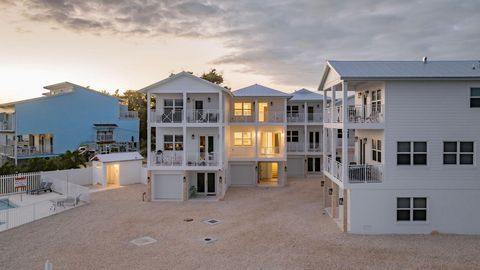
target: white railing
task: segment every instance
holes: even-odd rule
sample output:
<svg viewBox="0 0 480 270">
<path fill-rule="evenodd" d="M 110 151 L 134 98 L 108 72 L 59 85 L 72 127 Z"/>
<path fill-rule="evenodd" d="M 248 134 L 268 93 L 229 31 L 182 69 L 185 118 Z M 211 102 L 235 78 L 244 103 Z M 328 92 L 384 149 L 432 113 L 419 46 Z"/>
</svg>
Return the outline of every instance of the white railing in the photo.
<svg viewBox="0 0 480 270">
<path fill-rule="evenodd" d="M 151 165 L 156 166 L 182 166 L 183 164 L 183 151 L 156 151 L 158 152 L 153 151 L 152 153 L 151 151 Z"/>
<path fill-rule="evenodd" d="M 332 117 L 331 118 L 332 112 L 333 111 L 329 108 L 324 108 L 323 111 L 323 122 L 325 123 L 329 123 L 333 122 L 331 121 Z"/>
<path fill-rule="evenodd" d="M 78 185 L 55 179 L 45 179 L 45 182 L 52 182 L 52 188 L 56 194 L 54 195 L 50 193 L 46 199 L 38 201 L 41 195 L 19 194 L 11 195 L 7 197 L 3 197 L 4 202 L 13 203 L 14 208 L 9 208 L 4 210 L 0 210 L 0 231 L 6 230 L 58 213 L 86 204 L 90 201 L 88 188 Z M 30 200 L 32 197 L 32 203 L 28 204 L 22 204 L 25 202 Z"/>
<path fill-rule="evenodd" d="M 321 113 L 308 113 L 307 116 L 307 120 L 308 122 L 317 123 L 321 123 L 323 120 L 323 114 Z"/>
<path fill-rule="evenodd" d="M 96 141 L 99 142 L 109 142 L 114 141 L 114 138 L 113 134 L 97 134 L 96 137 Z"/>
<path fill-rule="evenodd" d="M 297 113 L 287 112 L 287 122 L 293 123 L 297 123 L 304 122 L 305 120 L 305 114 L 303 113 Z"/>
<path fill-rule="evenodd" d="M 270 112 L 270 111 L 266 113 L 267 114 L 260 112 L 259 114 L 258 121 L 261 122 L 277 123 L 284 122 L 285 113 L 283 112 Z"/>
<path fill-rule="evenodd" d="M 287 152 L 305 152 L 305 143 L 295 142 L 287 142 Z"/>
<path fill-rule="evenodd" d="M 46 147 L 47 148 L 51 148 L 48 150 L 42 150 L 38 149 L 35 147 L 17 147 L 17 156 L 22 157 L 40 155 L 46 155 L 53 154 L 52 146 Z"/>
<path fill-rule="evenodd" d="M 218 161 L 218 154 L 213 152 L 209 153 L 202 153 L 196 152 L 198 153 L 187 153 L 187 166 L 218 166 L 219 162 Z"/>
<path fill-rule="evenodd" d="M 14 157 L 14 152 L 15 146 L 13 145 L 0 145 L 0 154 L 6 156 L 10 157 Z"/>
<path fill-rule="evenodd" d="M 252 111 L 252 115 L 248 116 L 238 116 L 232 115 L 230 119 L 230 122 L 241 123 L 251 123 L 255 121 L 255 118 Z"/>
<path fill-rule="evenodd" d="M 35 189 L 39 187 L 41 180 L 41 172 L 33 172 L 31 173 L 24 173 L 9 175 L 0 175 L 0 195 L 5 194 L 10 194 L 22 192 L 29 190 Z M 15 179 L 23 179 L 24 177 L 27 181 L 27 187 L 15 188 Z"/>
<path fill-rule="evenodd" d="M 330 157 L 327 157 L 326 166 L 326 171 L 341 182 L 343 181 L 343 176 L 342 178 L 343 173 L 342 172 L 342 167 L 343 169 L 342 163 L 334 160 Z"/>
<path fill-rule="evenodd" d="M 230 151 L 230 155 L 231 157 L 244 158 L 250 158 L 255 157 L 255 147 L 253 146 L 233 146 Z"/>
<path fill-rule="evenodd" d="M 280 147 L 260 147 L 259 152 L 260 155 L 263 156 L 277 156 L 281 155 Z"/>
<path fill-rule="evenodd" d="M 11 131 L 15 130 L 15 114 L 11 113 L 0 113 L 0 116 L 2 116 L 0 119 L 0 130 L 5 131 Z"/>
<path fill-rule="evenodd" d="M 201 110 L 188 110 L 187 113 L 187 122 L 192 123 L 217 123 L 219 122 L 220 112 L 218 109 L 203 109 Z"/>
<path fill-rule="evenodd" d="M 158 111 L 152 110 L 150 115 L 151 117 L 150 121 L 153 123 L 181 123 L 183 118 L 183 110 L 171 111 L 166 111 L 168 112 L 162 111 Z"/>
<path fill-rule="evenodd" d="M 361 165 L 349 165 L 349 183 L 379 183 L 383 181 L 383 166 L 380 164 L 374 165 L 365 164 Z"/>
<path fill-rule="evenodd" d="M 8 131 L 12 130 L 13 132 L 14 128 L 15 130 L 14 125 L 12 121 L 2 121 L 4 122 L 0 122 L 0 130 L 4 131 Z"/>
<path fill-rule="evenodd" d="M 120 118 L 123 119 L 138 119 L 138 112 L 136 111 L 120 111 Z"/>
<path fill-rule="evenodd" d="M 308 151 L 311 152 L 321 152 L 322 150 L 322 144 L 320 143 L 309 143 L 308 146 Z"/>
<path fill-rule="evenodd" d="M 384 121 L 383 113 L 384 109 L 383 110 L 383 105 L 377 107 L 375 106 L 349 106 L 348 111 L 348 121 L 351 123 L 380 123 Z"/>
</svg>

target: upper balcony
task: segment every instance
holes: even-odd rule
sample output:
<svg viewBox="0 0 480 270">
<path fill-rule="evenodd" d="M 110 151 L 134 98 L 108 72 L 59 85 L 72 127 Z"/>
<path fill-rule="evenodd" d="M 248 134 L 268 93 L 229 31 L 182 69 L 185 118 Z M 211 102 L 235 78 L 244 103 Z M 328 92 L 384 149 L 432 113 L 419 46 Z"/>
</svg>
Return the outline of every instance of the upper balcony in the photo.
<svg viewBox="0 0 480 270">
<path fill-rule="evenodd" d="M 186 123 L 194 123 L 198 124 L 213 123 L 220 123 L 220 118 L 221 110 L 215 109 L 201 109 L 196 110 L 186 110 Z M 183 110 L 167 110 L 159 111 L 151 110 L 150 122 L 155 124 L 168 124 L 183 123 L 183 115 L 185 111 Z"/>
<path fill-rule="evenodd" d="M 382 127 L 378 125 L 384 124 L 384 105 L 374 106 L 358 106 L 350 105 L 347 109 L 347 123 L 353 124 L 352 128 L 375 128 Z M 337 106 L 333 107 L 324 109 L 324 123 L 343 123 L 343 106 Z"/>
<path fill-rule="evenodd" d="M 150 121 L 152 123 L 182 123 L 183 119 L 183 110 L 160 110 L 162 111 L 151 110 Z"/>
<path fill-rule="evenodd" d="M 184 166 L 189 167 L 212 167 L 219 166 L 219 154 L 215 152 L 205 153 L 196 152 L 190 153 L 186 153 L 183 151 L 160 151 L 153 151 L 150 156 L 151 162 L 151 166 L 167 167 L 180 167 Z"/>
<path fill-rule="evenodd" d="M 302 113 L 297 113 L 287 112 L 287 122 L 291 124 L 292 123 L 323 123 L 323 114 L 321 113 L 306 113 L 308 114 Z"/>
<path fill-rule="evenodd" d="M 7 132 L 11 132 L 15 130 L 15 114 L 13 113 L 0 113 L 0 131 Z"/>
<path fill-rule="evenodd" d="M 306 152 L 313 153 L 321 153 L 322 151 L 322 144 L 320 143 L 314 143 L 294 142 L 287 142 L 287 152 L 292 153 L 302 153 Z"/>
<path fill-rule="evenodd" d="M 216 109 L 199 109 L 195 110 L 187 110 L 187 122 L 190 123 L 218 123 L 220 119 L 220 110 Z"/>
<path fill-rule="evenodd" d="M 260 123 L 283 123 L 285 119 L 285 117 L 284 112 L 278 111 L 273 111 L 269 112 L 259 112 L 257 122 Z M 235 123 L 255 123 L 255 116 L 250 114 L 248 115 L 232 115 L 230 118 L 230 122 Z"/>
<path fill-rule="evenodd" d="M 344 164 L 338 161 L 334 160 L 329 156 L 326 160 L 325 164 L 325 168 L 324 172 L 328 177 L 341 183 L 348 179 L 348 183 L 352 184 L 365 183 L 383 183 L 383 164 L 363 164 L 359 165 L 349 164 L 347 172 L 348 172 L 348 178 L 345 178 L 343 174 L 343 168 Z"/>
</svg>

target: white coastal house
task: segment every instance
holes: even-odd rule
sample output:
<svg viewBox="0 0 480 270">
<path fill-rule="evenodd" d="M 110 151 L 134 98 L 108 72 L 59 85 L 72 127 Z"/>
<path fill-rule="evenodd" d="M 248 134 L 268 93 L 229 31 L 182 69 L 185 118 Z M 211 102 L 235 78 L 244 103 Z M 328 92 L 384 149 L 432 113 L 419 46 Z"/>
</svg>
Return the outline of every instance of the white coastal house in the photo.
<svg viewBox="0 0 480 270">
<path fill-rule="evenodd" d="M 480 234 L 480 173 L 479 160 L 480 124 L 480 61 L 423 61 L 328 61 L 318 89 L 334 100 L 341 98 L 345 100 L 349 93 L 355 92 L 355 106 L 345 106 L 341 103 L 326 109 L 324 113 L 324 134 L 337 134 L 355 130 L 353 155 L 343 147 L 341 153 L 324 151 L 324 170 L 325 202 L 328 210 L 344 231 L 354 233 L 430 233 L 434 231 L 445 233 Z M 337 146 L 339 140 L 342 146 L 349 144 L 347 139 L 326 135 L 323 142 L 323 149 Z"/>
<path fill-rule="evenodd" d="M 229 186 L 284 186 L 288 177 L 302 177 L 321 174 L 323 149 L 322 145 L 323 129 L 323 95 L 303 89 L 290 94 L 256 84 L 232 92 L 186 72 L 183 72 L 139 90 L 147 94 L 148 112 L 148 167 L 152 200 L 173 200 L 204 199 L 222 199 Z"/>
</svg>

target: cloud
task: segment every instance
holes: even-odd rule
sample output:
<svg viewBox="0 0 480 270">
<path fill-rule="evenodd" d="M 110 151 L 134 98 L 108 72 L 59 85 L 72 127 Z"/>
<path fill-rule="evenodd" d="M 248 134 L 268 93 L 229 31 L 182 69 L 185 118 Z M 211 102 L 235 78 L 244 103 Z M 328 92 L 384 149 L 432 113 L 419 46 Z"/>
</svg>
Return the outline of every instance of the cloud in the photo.
<svg viewBox="0 0 480 270">
<path fill-rule="evenodd" d="M 138 35 L 163 37 L 174 36 L 195 38 L 216 39 L 233 52 L 210 62 L 215 65 L 237 64 L 241 71 L 270 76 L 276 84 L 315 86 L 318 82 L 326 59 L 421 59 L 424 55 L 433 59 L 465 59 L 478 58 L 480 54 L 480 15 L 480 0 L 442 0 L 434 1 L 414 0 L 392 1 L 370 0 L 333 1 L 305 0 L 242 0 L 206 1 L 183 0 L 179 1 L 167 0 L 163 1 L 141 0 L 134 1 L 122 0 L 79 1 L 73 0 L 0 1 L 9 6 L 15 6 L 27 19 L 54 24 L 72 31 L 122 35 L 134 38 Z"/>
</svg>

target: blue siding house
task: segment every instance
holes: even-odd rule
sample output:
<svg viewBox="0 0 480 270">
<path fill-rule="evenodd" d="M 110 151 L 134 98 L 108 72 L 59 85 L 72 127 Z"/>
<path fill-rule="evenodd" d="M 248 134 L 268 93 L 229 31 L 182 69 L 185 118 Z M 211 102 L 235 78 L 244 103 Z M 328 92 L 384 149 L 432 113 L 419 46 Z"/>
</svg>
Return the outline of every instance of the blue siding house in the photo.
<svg viewBox="0 0 480 270">
<path fill-rule="evenodd" d="M 139 120 L 136 112 L 128 111 L 127 106 L 122 104 L 118 98 L 68 82 L 43 87 L 48 90 L 42 97 L 3 104 L 0 104 L 0 156 L 3 161 L 10 159 L 16 160 L 38 157 L 56 156 L 68 150 L 76 150 L 80 147 L 95 150 L 100 153 L 137 151 L 139 146 Z"/>
</svg>

